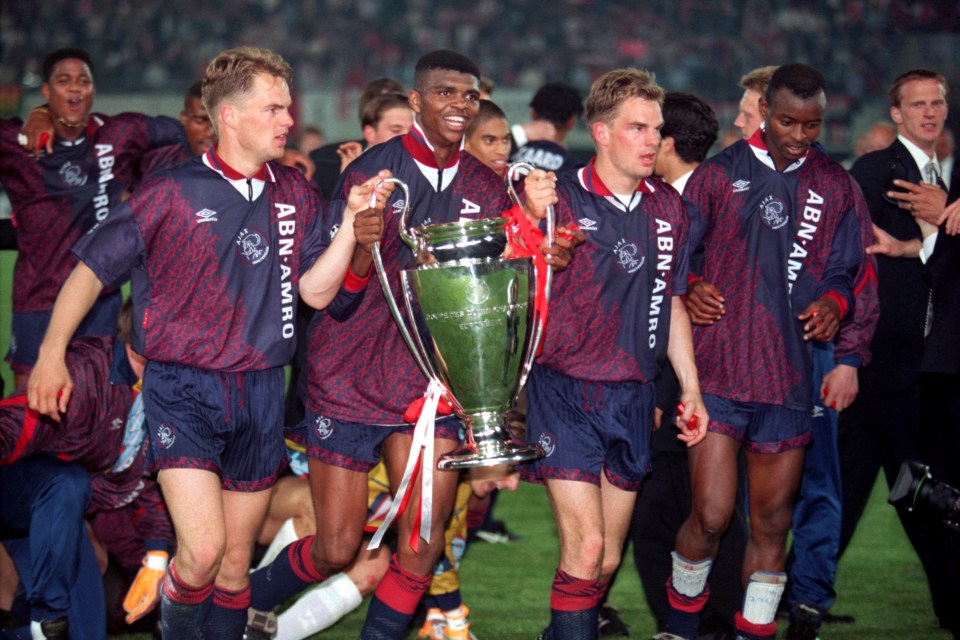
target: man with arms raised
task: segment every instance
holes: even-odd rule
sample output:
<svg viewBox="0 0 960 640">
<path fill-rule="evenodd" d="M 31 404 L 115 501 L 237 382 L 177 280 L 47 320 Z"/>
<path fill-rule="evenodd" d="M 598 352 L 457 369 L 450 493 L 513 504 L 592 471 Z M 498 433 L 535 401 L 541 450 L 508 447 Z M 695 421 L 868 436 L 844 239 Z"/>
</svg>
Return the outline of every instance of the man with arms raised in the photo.
<svg viewBox="0 0 960 640">
<path fill-rule="evenodd" d="M 95 92 L 91 55 L 82 49 L 66 48 L 50 52 L 44 59 L 41 92 L 47 103 L 32 110 L 21 134 L 18 120 L 0 120 L 0 180 L 10 197 L 18 231 L 18 255 L 15 269 L 11 350 L 7 357 L 16 376 L 16 387 L 21 388 L 37 358 L 37 351 L 47 326 L 56 295 L 77 261 L 69 250 L 82 235 L 108 214 L 134 182 L 136 161 L 149 149 L 178 143 L 182 137 L 181 126 L 171 118 L 125 113 L 110 117 L 91 113 Z M 104 291 L 78 329 L 78 335 L 114 335 L 122 298 L 118 289 Z M 26 149 L 35 149 L 36 160 Z"/>
<path fill-rule="evenodd" d="M 697 241 L 704 251 L 692 269 L 687 301 L 694 327 L 694 340 L 704 399 L 712 419 L 706 439 L 689 450 L 693 501 L 691 513 L 677 537 L 672 576 L 667 588 L 670 607 L 668 629 L 676 638 L 696 638 L 700 611 L 710 594 L 705 585 L 719 542 L 733 513 L 737 486 L 737 457 L 742 448 L 746 462 L 751 529 L 741 575 L 745 585 L 744 610 L 736 615 L 737 634 L 751 640 L 773 639 L 776 628 L 774 616 L 786 579 L 783 569 L 793 501 L 803 472 L 804 448 L 811 438 L 811 363 L 807 341 L 831 339 L 853 302 L 853 279 L 863 255 L 851 182 L 843 168 L 812 146 L 820 132 L 827 102 L 822 74 L 804 64 L 779 66 L 759 104 L 765 127 L 699 166 L 683 192 L 706 222 Z"/>
<path fill-rule="evenodd" d="M 664 92 L 647 72 L 627 69 L 608 72 L 595 82 L 587 99 L 586 116 L 598 155 L 584 168 L 562 174 L 559 179 L 558 225 L 579 226 L 587 237 L 569 271 L 556 280 L 552 290 L 550 328 L 527 385 L 527 439 L 542 445 L 547 454 L 520 472 L 545 483 L 559 531 L 561 554 L 551 593 L 551 622 L 541 637 L 547 640 L 596 638 L 598 605 L 619 565 L 623 542 L 630 524 L 636 493 L 649 467 L 649 441 L 654 422 L 655 391 L 653 381 L 665 357 L 675 366 L 682 390 L 679 438 L 691 445 L 705 437 L 708 418 L 700 395 L 689 321 L 680 296 L 686 291 L 688 215 L 676 191 L 652 179 L 660 137 Z"/>
<path fill-rule="evenodd" d="M 146 183 L 75 249 L 80 261 L 61 292 L 28 389 L 30 406 L 57 420 L 69 407 L 72 385 L 63 363 L 67 342 L 104 285 L 133 270 L 134 349 L 147 358 L 142 390 L 151 443 L 151 457 L 177 533 L 178 550 L 163 584 L 161 619 L 164 638 L 240 638 L 250 597 L 248 570 L 252 548 L 284 455 L 282 428 L 283 365 L 291 359 L 295 338 L 293 315 L 297 292 L 314 307 L 324 307 L 337 294 L 357 243 L 377 241 L 382 221 L 367 206 L 377 178 L 351 190 L 338 216 L 324 216 L 314 191 L 299 172 L 270 162 L 280 158 L 293 121 L 289 114 L 292 70 L 280 56 L 265 49 L 241 48 L 223 52 L 209 64 L 203 83 L 204 102 L 217 130 L 219 143 L 201 156 Z M 334 224 L 340 231 L 331 239 Z"/>
</svg>

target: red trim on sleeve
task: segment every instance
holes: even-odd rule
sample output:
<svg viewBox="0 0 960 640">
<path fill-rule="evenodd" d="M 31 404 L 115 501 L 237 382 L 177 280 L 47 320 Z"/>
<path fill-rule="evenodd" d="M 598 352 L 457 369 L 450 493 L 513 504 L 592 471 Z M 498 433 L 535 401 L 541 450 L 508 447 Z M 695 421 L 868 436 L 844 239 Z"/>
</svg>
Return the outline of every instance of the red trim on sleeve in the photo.
<svg viewBox="0 0 960 640">
<path fill-rule="evenodd" d="M 877 277 L 873 265 L 869 261 L 865 263 L 865 268 L 861 277 L 854 290 L 854 295 L 855 297 L 859 296 L 868 282 L 877 282 Z"/>
<path fill-rule="evenodd" d="M 840 310 L 839 318 L 842 319 L 847 315 L 848 307 L 846 300 L 838 293 L 834 291 L 829 291 L 822 297 L 832 299 L 838 303 Z"/>
<path fill-rule="evenodd" d="M 368 271 L 367 275 L 362 277 L 355 274 L 352 267 L 349 267 L 343 283 L 344 288 L 349 292 L 354 293 L 362 291 L 365 287 L 371 276 L 373 271 L 372 268 Z"/>
<path fill-rule="evenodd" d="M 28 444 L 33 438 L 38 421 L 39 413 L 27 407 L 28 403 L 27 396 L 14 396 L 0 401 L 0 406 L 14 407 L 23 406 L 26 408 L 24 416 L 23 428 L 13 449 L 9 456 L 0 459 L 0 464 L 7 464 L 16 460 L 22 456 Z"/>
</svg>

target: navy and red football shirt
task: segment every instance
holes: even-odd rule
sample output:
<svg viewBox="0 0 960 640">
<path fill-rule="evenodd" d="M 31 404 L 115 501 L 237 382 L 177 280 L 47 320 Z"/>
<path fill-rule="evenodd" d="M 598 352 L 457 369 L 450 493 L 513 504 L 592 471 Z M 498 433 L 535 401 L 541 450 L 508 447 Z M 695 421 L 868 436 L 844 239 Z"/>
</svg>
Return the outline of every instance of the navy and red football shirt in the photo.
<svg viewBox="0 0 960 640">
<path fill-rule="evenodd" d="M 324 217 L 317 193 L 298 170 L 267 163 L 256 177 L 247 179 L 220 161 L 214 148 L 202 156 L 146 181 L 134 195 L 78 244 L 75 253 L 105 283 L 113 282 L 132 269 L 131 281 L 134 306 L 134 349 L 150 360 L 176 363 L 209 370 L 236 372 L 260 370 L 287 364 L 295 349 L 295 316 L 300 277 L 326 248 L 338 220 Z"/>
<path fill-rule="evenodd" d="M 328 313 L 317 313 L 310 328 L 308 347 L 308 408 L 314 412 L 351 422 L 390 425 L 403 423 L 402 415 L 411 402 L 422 395 L 426 387 L 426 381 L 408 350 L 389 312 L 385 298 L 379 290 L 368 290 L 356 311 L 347 320 L 337 320 Z M 349 165 L 341 177 L 330 205 L 333 213 L 342 213 L 350 187 L 363 182 L 385 168 L 409 186 L 411 200 L 408 227 L 500 216 L 512 206 L 501 179 L 490 169 L 462 150 L 453 155 L 446 167 L 437 167 L 433 151 L 420 128 L 416 125 L 408 134 L 369 149 Z M 381 252 L 395 295 L 400 293 L 399 271 L 412 265 L 414 255 L 398 236 L 399 218 L 403 204 L 403 192 L 397 187 L 384 211 L 385 223 Z"/>
<path fill-rule="evenodd" d="M 576 248 L 574 259 L 560 277 L 554 278 L 544 346 L 535 366 L 545 366 L 577 379 L 607 382 L 649 382 L 654 379 L 666 355 L 669 333 L 672 297 L 686 292 L 688 262 L 687 239 L 689 224 L 687 211 L 678 193 L 669 185 L 650 179 L 641 180 L 635 193 L 623 199 L 612 193 L 598 177 L 593 161 L 578 171 L 563 173 L 558 180 L 557 225 L 577 225 L 586 236 L 586 242 Z"/>
<path fill-rule="evenodd" d="M 84 135 L 74 141 L 55 139 L 53 154 L 42 154 L 38 162 L 16 142 L 21 127 L 18 120 L 0 120 L 0 178 L 11 200 L 18 231 L 18 251 L 13 288 L 13 313 L 26 313 L 50 310 L 62 285 L 77 262 L 70 250 L 80 237 L 98 222 L 105 219 L 109 210 L 119 204 L 123 193 L 131 190 L 134 184 L 136 163 L 141 155 L 150 149 L 178 143 L 183 138 L 183 129 L 178 120 L 166 117 L 151 117 L 134 113 L 125 113 L 114 116 L 91 115 Z"/>
<path fill-rule="evenodd" d="M 855 207 L 855 196 L 845 169 L 814 147 L 784 171 L 777 171 L 759 131 L 748 141 L 740 141 L 697 167 L 683 192 L 705 224 L 690 241 L 703 246 L 691 261 L 691 272 L 716 285 L 725 300 L 725 316 L 712 326 L 694 326 L 694 343 L 702 391 L 738 401 L 780 405 L 803 411 L 811 410 L 811 361 L 807 344 L 803 340 L 803 323 L 796 319 L 812 301 L 828 295 L 837 300 L 843 317 L 853 306 L 853 280 L 864 256 Z"/>
</svg>

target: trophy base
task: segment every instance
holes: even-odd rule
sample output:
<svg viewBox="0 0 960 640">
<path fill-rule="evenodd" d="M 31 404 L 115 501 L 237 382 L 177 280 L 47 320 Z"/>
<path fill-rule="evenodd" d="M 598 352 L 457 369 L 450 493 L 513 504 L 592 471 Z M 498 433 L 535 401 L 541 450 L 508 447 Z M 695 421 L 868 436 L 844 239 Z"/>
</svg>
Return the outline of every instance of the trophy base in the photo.
<svg viewBox="0 0 960 640">
<path fill-rule="evenodd" d="M 483 452 L 474 445 L 464 444 L 448 454 L 441 456 L 436 467 L 441 470 L 459 470 L 480 467 L 494 466 L 499 464 L 527 462 L 541 457 L 545 454 L 539 445 L 518 444 L 513 442 L 504 442 Z"/>
</svg>

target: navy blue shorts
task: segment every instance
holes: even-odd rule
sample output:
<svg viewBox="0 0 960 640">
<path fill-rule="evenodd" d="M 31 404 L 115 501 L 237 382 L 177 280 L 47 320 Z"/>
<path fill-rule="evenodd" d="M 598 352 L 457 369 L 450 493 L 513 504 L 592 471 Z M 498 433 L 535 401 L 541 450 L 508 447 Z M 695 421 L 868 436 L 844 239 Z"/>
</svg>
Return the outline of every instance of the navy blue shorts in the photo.
<svg viewBox="0 0 960 640">
<path fill-rule="evenodd" d="M 708 431 L 718 433 L 733 438 L 747 451 L 760 454 L 777 453 L 807 446 L 812 439 L 812 421 L 810 412 L 791 409 L 782 406 L 760 403 L 750 403 L 731 400 L 704 393 L 703 400 L 710 417 Z"/>
<path fill-rule="evenodd" d="M 347 469 L 367 473 L 380 461 L 382 444 L 387 437 L 395 433 L 413 434 L 414 425 L 408 424 L 394 426 L 372 425 L 349 422 L 321 415 L 309 410 L 303 421 L 288 432 L 288 437 L 301 444 L 305 444 L 308 456 L 325 463 Z M 461 437 L 462 424 L 456 417 L 444 417 L 435 423 L 435 439 L 459 441 Z"/>
<path fill-rule="evenodd" d="M 546 453 L 545 457 L 518 467 L 524 480 L 539 482 L 549 479 L 575 480 L 600 485 L 601 470 L 612 485 L 626 491 L 638 491 L 643 478 L 650 469 L 650 437 L 654 420 L 655 392 L 653 383 L 624 382 L 618 383 L 593 382 L 576 379 L 544 367 L 534 367 L 527 384 L 527 441 L 539 443 Z"/>
<path fill-rule="evenodd" d="M 142 394 L 151 442 L 150 465 L 153 470 L 172 468 L 188 468 L 209 470 L 219 475 L 224 489 L 236 491 L 258 491 L 272 487 L 286 462 L 283 423 L 285 375 L 282 368 L 240 373 L 222 373 L 177 364 L 149 362 L 144 373 Z"/>
<path fill-rule="evenodd" d="M 42 311 L 27 313 L 15 313 L 12 317 L 10 346 L 6 359 L 15 373 L 25 373 L 35 365 L 39 349 L 51 319 L 52 311 Z M 91 336 L 112 336 L 117 334 L 119 312 L 122 305 L 122 295 L 117 291 L 98 299 L 78 327 L 74 337 Z"/>
</svg>

